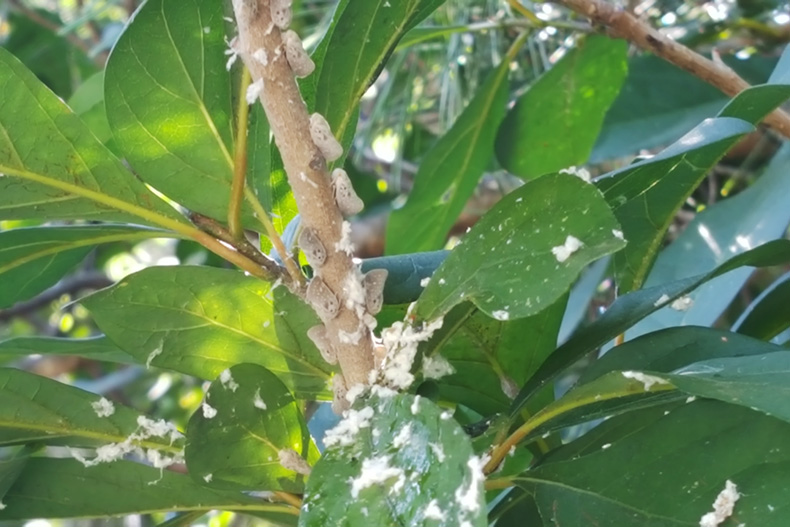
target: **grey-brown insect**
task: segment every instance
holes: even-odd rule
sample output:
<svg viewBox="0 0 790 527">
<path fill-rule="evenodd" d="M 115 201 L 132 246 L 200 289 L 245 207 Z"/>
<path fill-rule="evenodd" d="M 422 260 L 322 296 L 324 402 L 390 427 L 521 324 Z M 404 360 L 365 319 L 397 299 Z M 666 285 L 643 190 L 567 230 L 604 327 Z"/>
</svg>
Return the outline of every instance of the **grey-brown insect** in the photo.
<svg viewBox="0 0 790 527">
<path fill-rule="evenodd" d="M 270 5 L 272 21 L 279 29 L 284 30 L 288 28 L 292 19 L 292 10 L 291 8 L 292 0 L 271 0 Z"/>
<path fill-rule="evenodd" d="M 315 64 L 303 48 L 302 42 L 298 35 L 293 30 L 288 30 L 283 35 L 283 41 L 287 60 L 295 76 L 300 77 L 305 77 L 311 74 L 315 68 Z"/>
<path fill-rule="evenodd" d="M 380 312 L 383 304 L 383 289 L 389 272 L 385 269 L 374 269 L 365 274 L 363 281 L 363 285 L 365 289 L 365 301 L 368 312 L 374 315 Z"/>
<path fill-rule="evenodd" d="M 350 402 L 345 398 L 348 391 L 344 377 L 340 373 L 336 373 L 332 379 L 333 399 L 332 404 L 332 408 L 335 413 L 339 415 L 350 407 Z"/>
<path fill-rule="evenodd" d="M 310 117 L 310 131 L 311 137 L 315 145 L 319 149 L 326 160 L 330 162 L 339 158 L 343 152 L 343 148 L 334 136 L 328 123 L 324 117 L 318 113 L 313 113 Z"/>
<path fill-rule="evenodd" d="M 306 295 L 306 299 L 314 308 L 316 312 L 322 320 L 326 321 L 334 319 L 337 315 L 339 310 L 340 304 L 337 297 L 325 283 L 321 278 L 316 276 L 310 282 L 307 288 Z"/>
<path fill-rule="evenodd" d="M 364 207 L 364 203 L 358 196 L 354 190 L 348 174 L 341 168 L 333 169 L 332 176 L 332 186 L 335 199 L 337 206 L 345 218 L 360 213 Z"/>
<path fill-rule="evenodd" d="M 324 265 L 327 257 L 327 252 L 324 246 L 313 229 L 309 227 L 304 227 L 301 232 L 298 240 L 299 246 L 304 253 L 307 260 L 310 265 L 315 268 L 319 268 Z"/>
<path fill-rule="evenodd" d="M 312 327 L 307 331 L 307 335 L 316 346 L 321 354 L 322 357 L 328 364 L 333 365 L 337 363 L 337 355 L 330 342 L 327 336 L 325 325 L 318 325 Z"/>
</svg>

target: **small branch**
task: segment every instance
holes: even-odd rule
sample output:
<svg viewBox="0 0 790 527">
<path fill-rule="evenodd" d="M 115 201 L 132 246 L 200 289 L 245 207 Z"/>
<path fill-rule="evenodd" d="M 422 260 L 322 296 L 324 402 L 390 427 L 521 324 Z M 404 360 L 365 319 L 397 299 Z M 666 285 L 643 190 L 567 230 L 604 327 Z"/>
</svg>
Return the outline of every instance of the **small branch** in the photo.
<svg viewBox="0 0 790 527">
<path fill-rule="evenodd" d="M 234 157 L 234 169 L 228 213 L 228 226 L 233 239 L 240 240 L 244 238 L 244 232 L 241 222 L 241 212 L 246 182 L 247 160 L 247 141 L 249 106 L 246 101 L 245 95 L 250 82 L 250 75 L 247 69 L 243 68 L 239 91 L 238 106 L 236 115 L 237 121 L 236 146 Z"/>
<path fill-rule="evenodd" d="M 349 280 L 357 280 L 357 272 L 351 256 L 342 250 L 343 226 L 344 220 L 336 203 L 325 157 L 313 141 L 309 115 L 287 56 L 281 30 L 274 22 L 269 0 L 232 0 L 238 29 L 238 51 L 250 72 L 255 86 L 259 88 L 260 98 L 277 145 L 300 213 L 303 229 L 310 229 L 311 235 L 320 242 L 326 254 L 325 260 L 315 270 L 314 280 L 319 279 L 317 290 L 334 310 L 324 310 L 322 317 L 330 345 L 336 354 L 347 386 L 367 383 L 369 374 L 374 368 L 372 336 L 350 298 Z M 357 335 L 355 343 L 340 339 L 340 335 Z M 287 22 L 279 18 L 279 26 L 285 26 Z M 280 6 L 291 3 L 279 2 Z"/>
<path fill-rule="evenodd" d="M 588 18 L 595 23 L 608 27 L 612 36 L 625 39 L 705 81 L 731 97 L 750 87 L 748 83 L 729 68 L 706 58 L 666 36 L 644 23 L 628 12 L 602 0 L 555 0 L 560 4 Z M 790 115 L 778 108 L 764 119 L 765 124 L 784 136 L 790 138 Z"/>
<path fill-rule="evenodd" d="M 301 508 L 302 502 L 301 498 L 296 495 L 280 491 L 273 492 L 274 499 L 281 502 L 285 503 L 294 507 L 298 510 Z"/>
<path fill-rule="evenodd" d="M 87 273 L 74 275 L 67 278 L 33 298 L 29 300 L 17 303 L 12 307 L 4 310 L 0 310 L 0 322 L 5 322 L 14 318 L 32 313 L 58 299 L 64 295 L 73 295 L 82 290 L 88 289 L 95 290 L 110 286 L 114 283 L 104 273 L 98 272 Z"/>
</svg>

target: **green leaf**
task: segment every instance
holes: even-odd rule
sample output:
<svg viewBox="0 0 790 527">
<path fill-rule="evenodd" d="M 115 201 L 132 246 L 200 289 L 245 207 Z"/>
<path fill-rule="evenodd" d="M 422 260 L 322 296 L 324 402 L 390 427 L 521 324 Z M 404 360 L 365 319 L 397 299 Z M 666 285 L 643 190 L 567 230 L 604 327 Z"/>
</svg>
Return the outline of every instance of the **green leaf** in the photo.
<svg viewBox="0 0 790 527">
<path fill-rule="evenodd" d="M 486 526 L 487 522 L 480 459 L 474 456 L 469 439 L 455 421 L 443 415 L 440 409 L 428 400 L 405 394 L 374 396 L 356 410 L 350 419 L 360 418 L 368 426 L 362 425 L 356 434 L 329 435 L 340 442 L 330 445 L 311 473 L 299 522 L 300 527 L 323 527 L 329 525 L 361 526 L 366 525 Z"/>
<path fill-rule="evenodd" d="M 304 486 L 304 476 L 285 468 L 280 464 L 278 453 L 284 449 L 293 450 L 313 464 L 320 456 L 312 441 L 298 404 L 286 387 L 273 373 L 258 365 L 242 364 L 230 368 L 211 384 L 203 404 L 217 411 L 213 416 L 200 409 L 193 414 L 188 424 L 185 457 L 192 476 L 199 482 L 204 481 L 211 487 L 220 489 L 282 491 L 300 493 Z"/>
<path fill-rule="evenodd" d="M 126 277 L 113 287 L 95 293 L 81 301 L 91 311 L 97 324 L 118 347 L 142 362 L 211 380 L 215 379 L 224 370 L 240 363 L 260 364 L 273 372 L 300 398 L 313 398 L 326 393 L 330 369 L 306 334 L 307 329 L 318 323 L 318 319 L 309 307 L 281 287 L 271 290 L 269 284 L 236 271 L 212 268 L 179 266 L 175 267 L 152 267 Z"/>
<path fill-rule="evenodd" d="M 32 354 L 51 355 L 72 355 L 94 360 L 114 362 L 125 364 L 134 364 L 138 363 L 133 357 L 123 352 L 105 336 L 82 339 L 77 339 L 42 337 L 17 337 L 0 342 L 0 358 L 16 358 Z"/>
<path fill-rule="evenodd" d="M 534 495 L 546 526 L 578 524 L 579 518 L 601 527 L 690 527 L 699 525 L 700 517 L 713 510 L 713 503 L 728 479 L 736 484 L 741 496 L 735 505 L 732 525 L 740 524 L 779 527 L 786 523 L 786 516 L 778 509 L 787 502 L 790 483 L 790 425 L 747 409 L 718 402 L 696 402 L 678 407 L 650 423 L 642 423 L 637 429 L 579 457 L 546 464 L 518 478 L 517 484 Z"/>
<path fill-rule="evenodd" d="M 758 356 L 780 351 L 781 347 L 731 332 L 709 328 L 695 327 L 675 327 L 648 334 L 614 347 L 588 367 L 580 377 L 579 384 L 587 383 L 609 372 L 617 370 L 635 370 L 667 373 L 691 364 L 711 359 Z"/>
<path fill-rule="evenodd" d="M 12 457 L 0 460 L 0 503 L 3 503 L 3 498 L 22 472 L 29 458 L 29 454 L 22 450 Z M 5 503 L 3 506 L 0 510 L 5 509 Z"/>
<path fill-rule="evenodd" d="M 345 137 L 350 128 L 355 128 L 358 101 L 378 75 L 400 38 L 445 0 L 390 0 L 386 2 L 372 2 L 368 0 L 350 0 L 339 7 L 337 13 L 339 17 L 332 27 L 326 46 L 315 92 L 316 99 L 315 110 L 326 118 L 335 136 L 339 139 Z"/>
<path fill-rule="evenodd" d="M 781 237 L 790 221 L 790 209 L 783 194 L 790 184 L 790 147 L 784 146 L 774 157 L 764 172 L 754 184 L 737 195 L 714 204 L 696 215 L 674 242 L 660 253 L 645 283 L 649 287 L 710 271 L 733 256 L 766 242 Z M 712 280 L 689 296 L 694 303 L 684 312 L 668 308 L 659 310 L 629 330 L 626 336 L 630 338 L 662 328 L 681 325 L 713 325 L 753 273 L 752 269 L 744 268 Z"/>
<path fill-rule="evenodd" d="M 98 244 L 125 241 L 135 242 L 157 237 L 171 237 L 171 232 L 128 226 L 106 226 L 37 227 L 16 229 L 0 233 L 0 308 L 9 307 L 17 302 L 29 299 L 54 284 L 75 266 Z"/>
<path fill-rule="evenodd" d="M 109 443 L 122 442 L 138 430 L 138 413 L 131 409 L 116 404 L 111 415 L 100 417 L 92 405 L 102 398 L 96 395 L 62 383 L 16 369 L 0 368 L 0 443 L 12 444 L 35 441 L 46 442 L 51 439 L 67 437 L 77 438 L 82 444 Z M 178 452 L 180 440 L 168 432 L 157 436 L 153 435 L 137 442 L 140 446 L 170 452 Z M 3 440 L 7 435 L 11 441 Z"/>
<path fill-rule="evenodd" d="M 225 22 L 222 3 L 211 0 L 150 0 L 139 9 L 116 44 L 108 62 L 105 75 L 105 100 L 107 115 L 118 145 L 141 178 L 190 209 L 222 220 L 226 219 L 234 162 L 234 108 L 231 75 L 226 72 Z M 245 209 L 247 220 L 252 221 L 252 212 Z"/>
<path fill-rule="evenodd" d="M 706 82 L 654 55 L 644 54 L 631 57 L 628 66 L 628 75 L 616 100 L 608 111 L 590 160 L 595 163 L 636 154 L 642 150 L 660 147 L 673 143 L 706 118 L 716 114 L 728 101 L 728 97 Z M 733 69 L 751 84 L 765 83 L 776 63 L 776 58 L 755 54 L 745 61 L 729 55 L 721 56 L 726 66 Z"/>
<path fill-rule="evenodd" d="M 294 509 L 236 493 L 214 490 L 198 485 L 189 476 L 129 462 L 119 461 L 87 468 L 71 459 L 32 458 L 19 478 L 5 496 L 6 509 L 0 511 L 0 520 L 17 520 L 33 518 L 103 517 L 143 513 L 219 509 L 254 512 L 278 525 L 296 525 L 296 513 Z"/>
<path fill-rule="evenodd" d="M 593 36 L 583 39 L 547 72 L 539 78 L 519 100 L 503 122 L 496 140 L 496 150 L 499 161 L 507 170 L 525 179 L 532 179 L 569 166 L 584 164 L 589 157 L 607 111 L 619 92 L 627 72 L 627 44 L 621 40 L 614 40 L 604 36 Z"/>
<path fill-rule="evenodd" d="M 75 91 L 68 101 L 69 106 L 83 121 L 100 142 L 106 145 L 112 152 L 117 154 L 117 148 L 113 142 L 112 131 L 109 124 L 104 104 L 104 72 L 101 71 L 86 79 Z"/>
<path fill-rule="evenodd" d="M 187 221 L 173 209 L 157 197 L 135 178 L 112 153 L 96 139 L 76 115 L 7 51 L 0 49 L 0 83 L 5 103 L 0 106 L 0 173 L 5 174 L 0 179 L 0 219 L 82 219 L 112 221 L 127 221 L 177 229 Z"/>
<path fill-rule="evenodd" d="M 718 115 L 724 117 L 737 117 L 755 124 L 762 120 L 767 115 L 787 100 L 790 96 L 790 50 L 785 49 L 779 61 L 766 84 L 758 86 L 753 86 L 741 92 L 728 103 Z"/>
<path fill-rule="evenodd" d="M 666 231 L 679 208 L 712 167 L 741 137 L 755 129 L 751 125 L 739 119 L 722 117 L 705 121 L 677 142 L 649 160 L 633 164 L 595 182 L 612 207 L 629 243 L 627 247 L 614 258 L 616 276 L 619 289 L 625 292 L 640 288 L 653 264 Z"/>
<path fill-rule="evenodd" d="M 787 298 L 790 298 L 790 274 L 786 273 L 779 279 L 761 293 L 747 308 L 733 329 L 739 333 L 764 340 L 768 340 L 779 334 L 790 326 L 790 313 Z"/>
<path fill-rule="evenodd" d="M 393 254 L 426 251 L 443 247 L 449 231 L 473 192 L 483 172 L 491 160 L 496 132 L 504 116 L 508 93 L 508 83 L 509 60 L 504 62 L 492 73 L 447 133 L 430 149 L 421 162 L 415 178 L 415 184 L 404 207 L 392 212 L 387 224 L 386 253 Z"/>
<path fill-rule="evenodd" d="M 417 303 L 416 314 L 421 319 L 430 320 L 444 315 L 455 305 L 466 300 L 471 301 L 483 311 L 501 320 L 520 318 L 538 313 L 553 303 L 569 289 L 578 274 L 588 263 L 622 248 L 625 244 L 615 233 L 619 227 L 611 211 L 596 188 L 573 176 L 554 174 L 530 182 L 503 198 L 474 226 L 461 244 L 455 248 L 436 272 Z M 561 263 L 552 251 L 565 245 L 571 235 L 583 244 Z"/>
<path fill-rule="evenodd" d="M 516 413 L 529 398 L 538 393 L 564 370 L 588 353 L 608 342 L 646 316 L 711 279 L 743 266 L 753 266 L 762 267 L 781 264 L 790 261 L 790 240 L 777 240 L 763 245 L 734 257 L 707 274 L 700 275 L 659 286 L 630 293 L 617 299 L 602 316 L 593 323 L 577 332 L 551 355 L 522 389 L 514 401 L 511 412 Z"/>
</svg>

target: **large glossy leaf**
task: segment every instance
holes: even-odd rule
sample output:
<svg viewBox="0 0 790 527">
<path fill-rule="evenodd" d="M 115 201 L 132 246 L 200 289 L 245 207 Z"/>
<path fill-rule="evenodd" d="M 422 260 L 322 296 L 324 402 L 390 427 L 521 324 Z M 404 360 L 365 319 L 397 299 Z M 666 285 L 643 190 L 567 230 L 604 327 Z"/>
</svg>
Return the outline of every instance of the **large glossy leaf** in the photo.
<svg viewBox="0 0 790 527">
<path fill-rule="evenodd" d="M 362 261 L 361 268 L 363 272 L 375 269 L 387 269 L 388 274 L 384 290 L 384 304 L 403 304 L 415 301 L 424 289 L 421 283 L 424 279 L 430 277 L 446 258 L 450 251 L 433 251 L 429 252 L 409 254 L 386 257 L 369 258 Z"/>
<path fill-rule="evenodd" d="M 422 160 L 415 178 L 415 184 L 405 205 L 391 214 L 387 223 L 386 252 L 390 254 L 409 253 L 437 249 L 443 246 L 449 231 L 474 190 L 484 170 L 491 160 L 496 132 L 504 116 L 508 93 L 507 81 L 510 61 L 504 62 L 492 73 L 450 129 L 428 152 Z"/>
<path fill-rule="evenodd" d="M 714 501 L 728 479 L 736 484 L 741 495 L 734 509 L 733 525 L 740 524 L 781 527 L 787 520 L 781 509 L 790 497 L 790 447 L 790 425 L 750 410 L 722 403 L 700 401 L 678 407 L 648 424 L 643 423 L 630 434 L 621 435 L 582 456 L 544 465 L 523 475 L 517 483 L 534 495 L 545 526 L 578 524 L 579 517 L 600 527 L 696 527 L 701 517 L 712 510 Z"/>
<path fill-rule="evenodd" d="M 275 373 L 299 398 L 313 398 L 326 392 L 330 369 L 306 335 L 307 329 L 319 322 L 309 307 L 280 286 L 271 292 L 269 284 L 235 271 L 220 268 L 185 267 L 153 267 L 129 276 L 111 288 L 97 292 L 83 300 L 98 325 L 117 346 L 142 362 L 212 380 L 227 368 L 240 363 L 260 364 Z"/>
<path fill-rule="evenodd" d="M 596 183 L 612 206 L 629 244 L 614 260 L 619 289 L 624 292 L 635 290 L 642 286 L 654 262 L 665 233 L 678 209 L 711 168 L 737 140 L 754 128 L 749 124 L 736 118 L 718 118 L 706 120 L 674 144 L 651 159 L 631 165 L 600 179 Z"/>
<path fill-rule="evenodd" d="M 85 80 L 68 100 L 69 107 L 77 114 L 96 137 L 111 150 L 117 154 L 116 148 L 113 142 L 112 131 L 108 122 L 104 102 L 104 72 L 102 71 Z"/>
<path fill-rule="evenodd" d="M 314 468 L 309 480 L 299 523 L 300 527 L 323 527 L 329 525 L 396 525 L 465 526 L 474 527 L 487 525 L 480 459 L 474 456 L 470 440 L 457 423 L 428 400 L 405 394 L 371 398 L 364 407 L 359 404 L 354 415 L 362 418 L 367 425 L 337 438 L 338 443 L 330 446 Z"/>
<path fill-rule="evenodd" d="M 593 36 L 582 40 L 547 72 L 537 80 L 519 100 L 504 120 L 497 136 L 496 149 L 498 160 L 509 171 L 528 180 L 573 165 L 583 165 L 588 159 L 607 111 L 619 92 L 627 71 L 627 45 L 624 41 L 611 39 L 605 36 Z"/>
<path fill-rule="evenodd" d="M 100 400 L 99 396 L 53 380 L 15 369 L 0 368 L 0 443 L 16 443 L 36 441 L 45 442 L 53 438 L 72 437 L 84 444 L 94 444 L 98 442 L 112 443 L 121 442 L 138 430 L 138 413 L 131 409 L 117 404 L 110 415 L 100 417 L 92 405 Z M 140 441 L 140 446 L 172 452 L 180 449 L 180 440 L 175 440 L 169 433 L 158 436 L 152 436 Z"/>
<path fill-rule="evenodd" d="M 790 273 L 787 273 L 762 292 L 748 307 L 736 323 L 733 329 L 741 334 L 748 335 L 759 339 L 768 340 L 779 334 L 790 326 L 790 305 L 787 301 L 790 296 Z"/>
<path fill-rule="evenodd" d="M 178 213 L 151 192 L 125 168 L 121 162 L 106 149 L 68 107 L 42 84 L 15 58 L 0 48 L 0 83 L 4 103 L 0 108 L 0 175 L 0 213 L 0 219 L 78 219 L 125 221 L 170 227 L 185 221 Z"/>
<path fill-rule="evenodd" d="M 776 155 L 759 179 L 749 188 L 733 197 L 717 203 L 697 214 L 675 241 L 660 253 L 645 283 L 646 288 L 711 271 L 729 258 L 774 239 L 781 237 L 790 221 L 790 211 L 784 193 L 790 185 L 790 147 L 785 146 Z M 735 297 L 752 274 L 752 269 L 744 268 L 717 278 L 690 294 L 693 303 L 683 312 L 666 307 L 646 318 L 627 332 L 629 338 L 668 327 L 682 325 L 712 325 Z"/>
<path fill-rule="evenodd" d="M 0 342 L 0 358 L 17 358 L 32 354 L 73 355 L 93 360 L 116 362 L 127 364 L 132 364 L 136 363 L 135 359 L 130 355 L 122 351 L 105 336 L 82 339 L 55 338 L 45 337 L 17 337 Z"/>
<path fill-rule="evenodd" d="M 272 373 L 259 365 L 243 364 L 232 367 L 210 385 L 204 403 L 216 411 L 207 413 L 199 409 L 191 417 L 187 430 L 187 441 L 185 456 L 191 475 L 198 481 L 205 481 L 209 486 L 222 489 L 303 492 L 304 476 L 282 466 L 278 454 L 283 449 L 293 450 L 313 464 L 320 455 L 313 444 L 299 406 L 285 385 Z"/>
<path fill-rule="evenodd" d="M 472 229 L 461 244 L 454 249 L 433 277 L 418 301 L 416 315 L 423 319 L 433 319 L 443 315 L 461 301 L 471 301 L 485 312 L 501 320 L 520 318 L 535 314 L 552 304 L 569 289 L 578 274 L 588 263 L 622 248 L 626 243 L 615 234 L 619 227 L 611 211 L 596 188 L 571 175 L 554 174 L 531 182 L 508 195 L 493 207 Z M 571 236 L 582 243 L 565 261 L 559 261 L 553 252 L 567 244 Z"/>
<path fill-rule="evenodd" d="M 278 525 L 296 525 L 296 511 L 292 508 L 241 494 L 209 489 L 194 482 L 189 476 L 134 463 L 121 461 L 87 468 L 71 459 L 31 458 L 21 475 L 7 493 L 5 500 L 6 508 L 0 512 L 0 520 L 17 520 L 37 518 L 102 517 L 142 513 L 221 509 L 253 512 Z"/>
<path fill-rule="evenodd" d="M 634 155 L 645 149 L 651 149 L 673 143 L 706 118 L 713 116 L 728 102 L 728 98 L 717 89 L 704 81 L 656 56 L 644 54 L 635 56 L 629 60 L 627 77 L 617 98 L 607 114 L 591 157 L 593 163 L 630 155 Z M 721 56 L 726 66 L 732 68 L 751 84 L 765 83 L 776 63 L 776 58 L 756 54 L 744 61 L 727 55 Z"/>
<path fill-rule="evenodd" d="M 222 3 L 210 0 L 150 0 L 139 9 L 114 48 L 107 65 L 105 76 L 105 99 L 107 114 L 118 145 L 141 178 L 190 209 L 221 219 L 226 219 L 233 170 L 234 120 L 231 76 L 226 70 L 225 24 Z M 268 140 L 261 147 L 268 150 Z M 252 212 L 245 213 L 252 222 Z"/>
<path fill-rule="evenodd" d="M 345 137 L 350 128 L 355 128 L 358 101 L 378 74 L 400 38 L 445 0 L 390 0 L 386 2 L 372 2 L 368 0 L 348 0 L 340 5 L 336 12 L 336 18 L 321 54 L 322 62 L 315 92 L 316 100 L 315 111 L 325 116 L 335 136 L 339 138 Z"/>
<path fill-rule="evenodd" d="M 122 241 L 135 242 L 156 237 L 171 236 L 169 232 L 165 231 L 127 226 L 108 226 L 45 227 L 23 228 L 0 232 L 0 308 L 8 307 L 17 302 L 29 299 L 55 283 L 85 257 L 98 244 Z"/>
<path fill-rule="evenodd" d="M 3 503 L 3 498 L 22 472 L 29 458 L 29 454 L 23 449 L 7 459 L 0 460 L 0 503 Z M 5 508 L 5 503 L 0 509 L 1 510 Z"/>
<path fill-rule="evenodd" d="M 617 299 L 603 315 L 592 324 L 580 330 L 554 352 L 520 391 L 513 404 L 512 411 L 517 411 L 526 401 L 559 375 L 563 371 L 586 354 L 605 344 L 651 313 L 709 280 L 743 266 L 757 266 L 762 267 L 781 264 L 790 261 L 790 242 L 778 239 L 734 257 L 709 273 L 630 293 Z"/>
</svg>

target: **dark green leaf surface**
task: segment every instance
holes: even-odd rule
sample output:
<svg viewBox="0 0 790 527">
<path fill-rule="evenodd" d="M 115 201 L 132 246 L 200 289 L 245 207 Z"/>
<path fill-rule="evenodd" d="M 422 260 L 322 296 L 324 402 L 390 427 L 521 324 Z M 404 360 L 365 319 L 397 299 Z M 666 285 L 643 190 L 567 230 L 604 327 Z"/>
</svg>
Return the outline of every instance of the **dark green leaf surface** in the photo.
<svg viewBox="0 0 790 527">
<path fill-rule="evenodd" d="M 0 219 L 83 219 L 113 221 L 128 221 L 168 227 L 183 219 L 167 204 L 158 198 L 130 173 L 116 157 L 100 143 L 76 115 L 5 50 L 0 48 L 0 87 L 4 103 L 0 107 L 0 171 L 4 176 L 0 178 Z"/>
<path fill-rule="evenodd" d="M 588 159 L 607 111 L 619 92 L 627 72 L 627 46 L 624 41 L 611 39 L 605 36 L 593 36 L 582 40 L 548 71 L 535 82 L 508 114 L 501 126 L 496 142 L 496 150 L 499 161 L 507 170 L 525 179 L 531 179 L 573 165 L 583 165 Z"/>
<path fill-rule="evenodd" d="M 780 527 L 786 524 L 785 508 L 790 499 L 790 425 L 750 410 L 717 402 L 696 402 L 681 406 L 649 424 L 641 424 L 638 430 L 620 437 L 578 458 L 546 464 L 522 476 L 517 483 L 535 496 L 545 526 L 562 525 L 579 525 L 579 518 L 601 527 L 696 527 L 704 514 L 713 510 L 712 504 L 728 479 L 736 484 L 741 495 L 735 506 L 731 525 L 741 524 Z"/>
<path fill-rule="evenodd" d="M 568 290 L 579 273 L 588 263 L 622 248 L 626 244 L 613 233 L 620 228 L 611 211 L 596 188 L 571 175 L 554 174 L 532 181 L 506 196 L 484 215 L 438 269 L 418 301 L 416 315 L 422 319 L 430 320 L 445 314 L 455 305 L 463 301 L 471 301 L 485 312 L 501 320 L 521 318 L 538 313 L 553 303 Z M 565 262 L 559 262 L 551 250 L 564 245 L 569 235 L 583 243 Z"/>
<path fill-rule="evenodd" d="M 462 525 L 480 527 L 487 525 L 482 473 L 479 459 L 474 455 L 469 439 L 457 423 L 428 400 L 404 394 L 373 398 L 367 401 L 368 407 L 357 406 L 355 411 L 363 412 L 369 425 L 348 437 L 349 443 L 330 446 L 314 468 L 309 480 L 299 523 L 300 527 L 412 525 L 455 527 Z"/>
<path fill-rule="evenodd" d="M 200 409 L 193 414 L 188 425 L 185 457 L 192 476 L 199 482 L 204 481 L 210 486 L 219 489 L 282 491 L 301 493 L 304 486 L 304 476 L 283 467 L 279 461 L 278 452 L 283 449 L 294 450 L 312 463 L 319 457 L 318 451 L 313 444 L 298 404 L 286 387 L 273 373 L 258 365 L 242 364 L 230 368 L 226 376 L 212 382 L 204 402 L 217 413 L 210 418 Z"/>
<path fill-rule="evenodd" d="M 240 363 L 260 364 L 276 374 L 300 398 L 313 398 L 326 392 L 330 369 L 306 334 L 306 330 L 319 322 L 311 309 L 281 287 L 271 291 L 269 284 L 235 271 L 211 268 L 181 266 L 177 267 L 152 267 L 129 276 L 111 288 L 97 292 L 83 300 L 84 305 L 91 311 L 97 324 L 114 343 L 139 361 L 203 378 L 213 380 L 225 369 Z"/>
<path fill-rule="evenodd" d="M 743 314 L 733 329 L 739 333 L 767 341 L 790 327 L 790 304 L 787 300 L 790 296 L 790 274 L 786 273 L 759 295 Z"/>
<path fill-rule="evenodd" d="M 222 3 L 211 0 L 150 0 L 139 9 L 114 48 L 107 65 L 105 76 L 105 96 L 107 115 L 119 147 L 141 178 L 188 208 L 216 218 L 226 219 L 233 169 L 233 106 L 231 75 L 225 71 L 225 26 Z"/>
<path fill-rule="evenodd" d="M 37 227 L 16 229 L 0 233 L 0 308 L 8 307 L 17 302 L 29 299 L 57 282 L 89 253 L 98 244 L 122 241 L 136 242 L 156 237 L 171 236 L 170 232 L 129 226 L 108 226 Z"/>
<path fill-rule="evenodd" d="M 764 172 L 755 183 L 735 196 L 719 202 L 698 213 L 673 243 L 660 253 L 645 283 L 645 288 L 708 272 L 735 255 L 782 236 L 790 220 L 790 209 L 787 205 L 785 189 L 790 188 L 790 148 L 786 145 L 774 157 Z M 693 303 L 685 312 L 665 307 L 641 321 L 625 334 L 629 338 L 667 327 L 683 325 L 712 325 L 735 297 L 752 274 L 753 269 L 743 268 L 710 281 L 690 295 Z"/>
<path fill-rule="evenodd" d="M 5 359 L 17 358 L 33 354 L 50 355 L 74 355 L 93 360 L 116 362 L 127 364 L 138 363 L 132 356 L 119 350 L 117 346 L 105 337 L 97 337 L 82 339 L 55 338 L 43 337 L 18 337 L 0 342 L 0 358 Z"/>
<path fill-rule="evenodd" d="M 2 503 L 5 495 L 22 472 L 29 458 L 28 454 L 24 456 L 23 451 L 14 456 L 0 460 L 0 503 Z M 5 508 L 5 503 L 0 509 L 1 510 Z"/>
<path fill-rule="evenodd" d="M 86 468 L 74 460 L 66 459 L 34 458 L 29 461 L 22 474 L 6 495 L 6 509 L 0 511 L 0 520 L 16 520 L 38 518 L 101 517 L 143 513 L 219 509 L 255 512 L 277 525 L 296 525 L 296 517 L 292 509 L 243 495 L 209 489 L 194 482 L 189 476 L 129 462 L 120 461 Z"/>
<path fill-rule="evenodd" d="M 372 269 L 388 269 L 388 274 L 384 290 L 384 304 L 404 304 L 416 301 L 423 289 L 420 284 L 423 279 L 431 276 L 446 258 L 450 251 L 433 251 L 428 252 L 364 259 L 361 265 L 362 272 L 367 272 Z"/>
<path fill-rule="evenodd" d="M 644 282 L 659 250 L 665 233 L 678 209 L 719 158 L 744 135 L 752 131 L 754 127 L 739 119 L 724 117 L 705 121 L 674 144 L 652 158 L 626 167 L 609 175 L 596 183 L 612 206 L 629 245 L 614 258 L 618 288 L 625 292 L 640 288 Z"/>
<path fill-rule="evenodd" d="M 706 281 L 743 266 L 755 266 L 762 267 L 781 264 L 790 261 L 790 241 L 778 240 L 763 245 L 734 257 L 707 274 L 676 281 L 669 284 L 633 292 L 618 298 L 603 315 L 592 324 L 579 331 L 553 353 L 549 357 L 519 393 L 514 402 L 511 411 L 516 412 L 533 395 L 537 393 L 560 373 L 589 352 L 605 344 L 646 316 L 675 299 L 687 293 Z"/>
<path fill-rule="evenodd" d="M 636 154 L 645 149 L 652 149 L 673 143 L 706 118 L 713 116 L 727 104 L 728 98 L 717 89 L 706 82 L 654 55 L 642 54 L 629 58 L 628 75 L 617 98 L 607 114 L 591 157 L 593 163 Z M 776 63 L 776 58 L 755 54 L 745 61 L 723 54 L 722 59 L 727 66 L 733 69 L 751 84 L 760 84 L 766 81 Z"/>
<path fill-rule="evenodd" d="M 390 0 L 386 2 L 372 2 L 368 0 L 350 0 L 338 7 L 336 20 L 321 55 L 322 62 L 315 91 L 316 97 L 315 110 L 326 118 L 334 134 L 339 140 L 345 137 L 350 128 L 355 128 L 358 101 L 375 79 L 400 38 L 445 0 Z"/>
<path fill-rule="evenodd" d="M 99 396 L 53 380 L 15 369 L 0 368 L 0 428 L 18 443 L 25 441 L 44 441 L 64 437 L 73 437 L 90 444 L 99 441 L 107 443 L 123 441 L 138 429 L 137 418 L 139 414 L 132 409 L 115 404 L 115 412 L 105 417 L 100 417 L 91 405 L 100 400 Z M 170 451 L 179 450 L 169 434 L 162 437 L 152 437 L 140 442 L 142 446 Z"/>
<path fill-rule="evenodd" d="M 391 213 L 387 224 L 386 249 L 387 254 L 401 254 L 439 249 L 443 246 L 448 233 L 476 187 L 483 172 L 491 160 L 496 132 L 504 116 L 508 95 L 508 83 L 509 60 L 504 62 L 492 73 L 453 125 L 426 154 L 420 164 L 413 188 L 405 205 Z"/>
<path fill-rule="evenodd" d="M 622 370 L 633 370 L 669 373 L 690 364 L 715 358 L 746 357 L 762 355 L 780 351 L 781 347 L 741 335 L 722 330 L 694 326 L 690 327 L 675 327 L 648 334 L 615 347 L 590 365 L 579 378 L 579 384 L 587 383 L 611 371 Z"/>
</svg>

